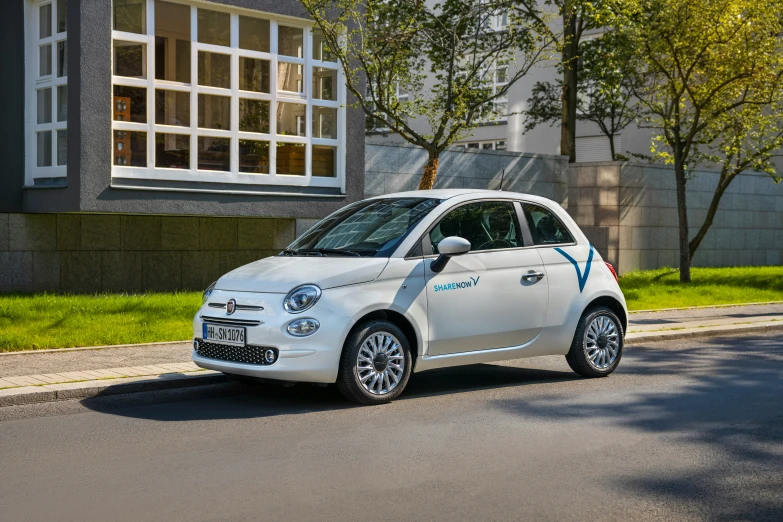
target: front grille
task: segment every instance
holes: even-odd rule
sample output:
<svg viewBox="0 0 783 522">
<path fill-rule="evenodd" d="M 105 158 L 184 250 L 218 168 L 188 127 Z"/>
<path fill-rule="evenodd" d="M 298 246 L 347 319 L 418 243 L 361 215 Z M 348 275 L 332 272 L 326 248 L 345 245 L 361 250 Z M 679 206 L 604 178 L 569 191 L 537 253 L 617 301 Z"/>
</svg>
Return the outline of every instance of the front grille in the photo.
<svg viewBox="0 0 783 522">
<path fill-rule="evenodd" d="M 257 346 L 235 346 L 206 342 L 202 341 L 198 341 L 196 352 L 199 356 L 207 358 L 231 362 L 259 365 L 267 365 L 274 364 L 277 358 L 278 351 L 272 348 Z M 275 353 L 275 360 L 271 363 L 266 361 L 264 355 L 266 351 L 272 349 Z"/>
<path fill-rule="evenodd" d="M 201 314 L 200 319 L 204 322 L 217 323 L 221 324 L 237 326 L 257 326 L 263 323 L 257 320 L 248 320 L 225 317 L 217 317 L 205 315 Z"/>
</svg>

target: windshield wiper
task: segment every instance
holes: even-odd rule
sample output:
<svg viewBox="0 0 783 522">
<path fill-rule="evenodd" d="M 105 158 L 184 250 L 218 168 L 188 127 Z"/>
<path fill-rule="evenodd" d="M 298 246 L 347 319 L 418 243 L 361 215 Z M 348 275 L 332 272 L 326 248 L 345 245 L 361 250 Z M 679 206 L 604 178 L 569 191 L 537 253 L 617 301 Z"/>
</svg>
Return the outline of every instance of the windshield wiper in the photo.
<svg viewBox="0 0 783 522">
<path fill-rule="evenodd" d="M 319 254 L 334 254 L 345 255 L 355 257 L 361 257 L 361 254 L 355 251 L 344 249 L 320 248 L 316 248 L 312 249 L 299 249 L 294 252 L 298 253 L 302 253 L 306 254 L 310 253 Z"/>
</svg>

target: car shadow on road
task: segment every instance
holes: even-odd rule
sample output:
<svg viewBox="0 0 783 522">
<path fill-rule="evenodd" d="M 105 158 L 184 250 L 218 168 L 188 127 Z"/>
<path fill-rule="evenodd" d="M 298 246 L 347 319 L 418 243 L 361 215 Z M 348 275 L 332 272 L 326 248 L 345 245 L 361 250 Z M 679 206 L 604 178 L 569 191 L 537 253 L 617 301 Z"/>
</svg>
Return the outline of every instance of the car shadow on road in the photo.
<svg viewBox="0 0 783 522">
<path fill-rule="evenodd" d="M 288 387 L 271 383 L 222 381 L 217 384 L 203 387 L 122 395 L 113 394 L 84 399 L 80 403 L 89 409 L 107 414 L 160 421 L 222 420 L 256 418 L 345 409 L 359 407 L 346 401 L 333 385 L 325 387 L 304 384 Z M 413 375 L 404 393 L 398 400 L 409 400 L 438 395 L 464 393 L 482 389 L 495 389 L 533 384 L 562 382 L 577 379 L 576 375 L 571 372 L 482 364 L 432 370 Z"/>
<path fill-rule="evenodd" d="M 621 373 L 638 378 L 639 391 L 630 396 L 609 401 L 604 397 L 573 399 L 555 395 L 543 400 L 506 399 L 494 401 L 494 406 L 506 412 L 525 418 L 557 419 L 565 430 L 578 429 L 583 421 L 600 422 L 626 430 L 655 434 L 686 444 L 694 444 L 716 458 L 689 467 L 683 472 L 672 470 L 656 475 L 635 474 L 615 478 L 610 487 L 679 502 L 697 503 L 706 519 L 725 520 L 783 520 L 783 361 L 783 341 L 779 335 L 739 338 L 713 338 L 702 341 L 692 348 L 682 348 L 672 344 L 635 347 L 626 354 L 628 360 Z M 663 374 L 688 376 L 681 381 L 674 381 L 669 388 L 643 387 L 645 380 Z"/>
</svg>

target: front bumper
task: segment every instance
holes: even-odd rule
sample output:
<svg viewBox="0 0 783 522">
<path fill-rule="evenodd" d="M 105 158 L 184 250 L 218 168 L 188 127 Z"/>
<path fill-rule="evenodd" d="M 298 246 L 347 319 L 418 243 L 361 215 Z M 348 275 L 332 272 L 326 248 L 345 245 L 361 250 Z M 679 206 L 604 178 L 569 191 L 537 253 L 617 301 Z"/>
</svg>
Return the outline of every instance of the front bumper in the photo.
<svg viewBox="0 0 783 522">
<path fill-rule="evenodd" d="M 202 341 L 202 326 L 205 322 L 215 324 L 210 318 L 232 326 L 244 326 L 246 330 L 246 344 L 276 349 L 280 355 L 273 364 L 248 364 L 204 357 L 193 350 L 192 360 L 200 367 L 232 374 L 286 381 L 325 383 L 332 383 L 336 381 L 342 347 L 345 339 L 353 324 L 353 319 L 330 310 L 326 291 L 314 307 L 301 314 L 289 314 L 282 309 L 283 295 L 215 290 L 196 315 L 193 324 L 195 340 Z M 321 327 L 313 334 L 306 337 L 294 337 L 287 332 L 286 327 L 292 321 L 306 317 L 313 318 L 319 321 Z M 224 303 L 233 298 L 238 304 L 264 308 L 261 310 L 238 310 L 229 316 L 224 309 L 210 307 L 208 303 Z M 244 322 L 259 323 L 250 325 Z"/>
</svg>

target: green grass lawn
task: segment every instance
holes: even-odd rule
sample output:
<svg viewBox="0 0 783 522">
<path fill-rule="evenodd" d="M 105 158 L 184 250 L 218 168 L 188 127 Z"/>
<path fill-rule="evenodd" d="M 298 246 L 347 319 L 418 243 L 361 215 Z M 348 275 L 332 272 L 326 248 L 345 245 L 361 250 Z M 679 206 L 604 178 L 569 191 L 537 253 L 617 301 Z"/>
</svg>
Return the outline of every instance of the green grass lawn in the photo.
<svg viewBox="0 0 783 522">
<path fill-rule="evenodd" d="M 201 302 L 200 292 L 186 293 L 156 293 L 137 295 L 0 295 L 0 352 L 38 349 L 170 341 L 189 339 L 192 335 L 191 321 Z M 619 279 L 630 310 L 772 301 L 783 301 L 783 267 L 755 267 L 751 268 L 693 268 L 691 285 L 679 285 L 677 270 L 663 269 L 630 273 Z"/>
<path fill-rule="evenodd" d="M 692 282 L 687 285 L 679 284 L 679 270 L 669 268 L 629 273 L 620 278 L 620 285 L 624 293 L 629 310 L 638 310 L 760 302 L 783 301 L 783 266 L 769 267 L 692 268 Z"/>
</svg>

